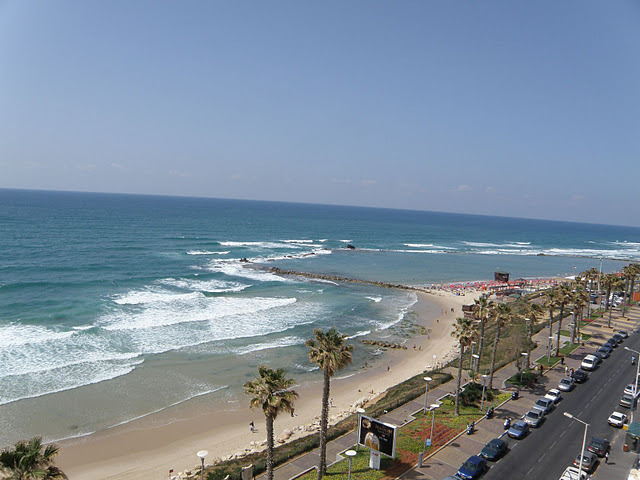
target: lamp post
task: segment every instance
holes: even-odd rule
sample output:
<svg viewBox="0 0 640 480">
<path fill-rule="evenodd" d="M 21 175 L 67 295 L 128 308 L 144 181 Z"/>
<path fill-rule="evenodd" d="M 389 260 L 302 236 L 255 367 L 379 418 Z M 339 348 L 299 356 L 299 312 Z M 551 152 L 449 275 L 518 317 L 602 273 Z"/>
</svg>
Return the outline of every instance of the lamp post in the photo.
<svg viewBox="0 0 640 480">
<path fill-rule="evenodd" d="M 483 385 L 482 395 L 481 406 L 480 411 L 484 410 L 483 409 L 485 397 L 486 385 L 486 379 L 489 377 L 486 375 L 482 375 Z"/>
<path fill-rule="evenodd" d="M 472 341 L 471 345 L 470 362 L 470 370 L 474 371 L 474 359 L 475 357 L 473 351 L 474 353 L 474 348 L 477 342 L 473 341 Z"/>
<path fill-rule="evenodd" d="M 356 451 L 359 451 L 360 431 L 360 426 L 362 422 L 361 417 L 365 412 L 364 408 L 359 407 L 355 409 L 358 414 L 358 439 L 356 445 Z"/>
<path fill-rule="evenodd" d="M 432 379 L 431 377 L 425 376 L 424 379 L 426 383 L 425 397 L 424 404 L 424 412 L 426 416 L 427 408 L 427 398 L 428 396 L 429 382 L 433 380 Z"/>
<path fill-rule="evenodd" d="M 357 455 L 357 452 L 353 450 L 347 450 L 346 452 L 345 450 L 345 455 L 348 457 L 349 463 L 348 480 L 351 480 L 352 460 L 353 457 Z"/>
<path fill-rule="evenodd" d="M 472 373 L 473 371 L 474 377 L 477 370 L 479 363 L 479 359 L 480 359 L 479 355 L 475 354 L 473 354 L 472 356 L 474 359 L 474 363 L 475 363 L 474 367 L 476 368 L 472 368 Z"/>
<path fill-rule="evenodd" d="M 633 353 L 637 355 L 636 360 L 636 366 L 637 364 L 636 372 L 636 376 L 634 384 L 634 403 L 631 409 L 631 422 L 633 422 L 633 414 L 635 410 L 636 406 L 636 401 L 638 394 L 638 377 L 640 374 L 640 357 L 640 352 L 629 348 L 630 347 L 625 346 L 624 349 Z"/>
<path fill-rule="evenodd" d="M 433 354 L 433 368 L 436 369 L 437 367 L 437 355 L 435 354 Z"/>
<path fill-rule="evenodd" d="M 428 446 L 431 446 L 432 442 L 434 428 L 435 418 L 435 411 L 439 408 L 440 404 L 431 404 L 429 407 L 429 411 L 431 411 L 432 415 L 432 419 L 431 426 L 430 435 L 428 439 Z M 427 444 L 427 440 L 426 439 L 423 445 L 423 453 L 425 452 Z"/>
<path fill-rule="evenodd" d="M 582 475 L 582 466 L 586 441 L 587 433 L 589 424 L 579 419 L 570 413 L 568 412 L 563 412 L 564 416 L 577 421 L 581 423 L 585 426 L 582 445 L 581 454 L 580 453 L 579 473 L 578 478 L 581 479 Z"/>
<path fill-rule="evenodd" d="M 204 464 L 205 458 L 208 454 L 208 451 L 204 450 L 200 450 L 202 451 L 198 451 L 196 454 L 201 460 L 201 480 L 204 480 Z"/>
<path fill-rule="evenodd" d="M 553 339 L 554 338 L 553 336 L 549 336 L 548 349 L 548 364 L 550 364 L 550 355 L 552 347 Z"/>
<path fill-rule="evenodd" d="M 520 386 L 522 386 L 522 378 L 523 374 L 524 366 L 522 366 L 520 372 Z M 524 352 L 520 354 L 524 357 L 528 357 L 530 353 Z"/>
</svg>

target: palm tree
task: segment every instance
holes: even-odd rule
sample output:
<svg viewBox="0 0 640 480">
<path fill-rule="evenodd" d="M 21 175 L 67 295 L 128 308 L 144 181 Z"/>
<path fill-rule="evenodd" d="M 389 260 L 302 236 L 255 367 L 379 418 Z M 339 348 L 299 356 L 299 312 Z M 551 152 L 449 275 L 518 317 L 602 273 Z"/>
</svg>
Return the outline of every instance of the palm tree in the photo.
<svg viewBox="0 0 640 480">
<path fill-rule="evenodd" d="M 552 288 L 544 292 L 543 299 L 543 303 L 544 307 L 548 310 L 549 314 L 549 318 L 548 327 L 549 331 L 548 333 L 549 338 L 548 349 L 550 350 L 551 346 L 552 332 L 552 326 L 555 309 L 558 305 L 558 296 L 556 290 Z"/>
<path fill-rule="evenodd" d="M 480 327 L 478 343 L 478 349 L 477 353 L 478 357 L 478 368 L 482 357 L 484 345 L 486 325 L 489 317 L 489 313 L 494 305 L 493 301 L 489 300 L 487 296 L 483 295 L 478 299 L 474 300 L 474 304 L 473 308 Z"/>
<path fill-rule="evenodd" d="M 610 327 L 611 322 L 611 318 L 612 308 L 608 308 L 613 305 L 610 299 L 612 290 L 615 290 L 617 287 L 619 279 L 617 275 L 618 274 L 610 273 L 602 276 L 602 282 L 606 288 L 606 298 L 605 309 L 609 309 L 608 327 Z"/>
<path fill-rule="evenodd" d="M 632 280 L 634 280 L 637 274 L 636 268 L 631 264 L 622 268 L 623 277 L 625 280 L 625 286 L 623 290 L 622 316 L 625 317 L 626 310 L 626 306 L 627 290 L 630 285 Z"/>
<path fill-rule="evenodd" d="M 505 303 L 500 303 L 495 305 L 492 310 L 492 314 L 496 328 L 490 369 L 489 388 L 493 388 L 492 385 L 494 374 L 497 351 L 501 330 L 511 315 L 512 311 L 512 305 Z"/>
<path fill-rule="evenodd" d="M 295 400 L 299 395 L 291 388 L 296 382 L 292 379 L 286 378 L 284 369 L 271 369 L 265 365 L 258 365 L 258 376 L 255 380 L 244 382 L 245 394 L 251 396 L 250 409 L 261 408 L 266 418 L 267 442 L 267 460 L 266 464 L 268 480 L 273 480 L 274 454 L 274 422 L 278 414 L 283 411 L 293 413 Z"/>
<path fill-rule="evenodd" d="M 345 336 L 342 335 L 333 327 L 325 333 L 320 329 L 315 329 L 314 332 L 315 339 L 308 339 L 305 344 L 309 349 L 308 355 L 311 362 L 317 364 L 323 372 L 324 376 L 320 430 L 320 453 L 317 478 L 320 480 L 326 471 L 326 452 L 330 387 L 330 379 L 336 372 L 352 362 L 352 356 L 353 346 L 345 343 Z"/>
<path fill-rule="evenodd" d="M 560 309 L 560 313 L 558 322 L 557 331 L 556 351 L 555 356 L 557 357 L 559 356 L 560 342 L 562 323 L 564 315 L 564 311 L 566 304 L 570 302 L 572 291 L 570 284 L 564 283 L 560 285 L 557 291 L 557 298 Z"/>
<path fill-rule="evenodd" d="M 539 318 L 541 318 L 543 314 L 543 309 L 540 304 L 530 301 L 525 304 L 524 315 L 527 327 L 528 344 L 531 345 L 533 342 L 533 325 L 537 323 Z M 528 355 L 526 358 L 526 368 L 528 369 L 530 366 L 530 358 Z"/>
<path fill-rule="evenodd" d="M 635 273 L 635 275 L 631 278 L 630 293 L 630 297 L 632 301 L 633 299 L 634 289 L 635 285 L 635 281 L 638 275 L 640 275 L 640 264 L 630 264 L 630 265 Z"/>
<path fill-rule="evenodd" d="M 573 306 L 572 310 L 574 319 L 574 323 L 571 334 L 571 343 L 575 343 L 580 334 L 580 323 L 582 319 L 585 305 L 588 305 L 589 301 L 589 297 L 583 285 L 577 285 L 574 293 L 573 293 L 571 302 Z"/>
<path fill-rule="evenodd" d="M 459 398 L 461 383 L 463 359 L 465 348 L 470 345 L 476 335 L 473 320 L 463 317 L 457 317 L 454 326 L 454 330 L 450 333 L 454 336 L 458 342 L 460 347 L 457 383 L 455 402 L 455 415 L 459 415 Z"/>
<path fill-rule="evenodd" d="M 12 480 L 20 480 L 41 479 L 45 480 L 54 479 L 67 479 L 66 475 L 58 468 L 53 465 L 53 458 L 59 451 L 59 446 L 52 444 L 48 445 L 43 449 L 43 441 L 42 437 L 34 437 L 27 441 L 19 441 L 12 447 L 4 449 L 0 454 L 0 467 L 8 476 L 1 477 Z"/>
</svg>

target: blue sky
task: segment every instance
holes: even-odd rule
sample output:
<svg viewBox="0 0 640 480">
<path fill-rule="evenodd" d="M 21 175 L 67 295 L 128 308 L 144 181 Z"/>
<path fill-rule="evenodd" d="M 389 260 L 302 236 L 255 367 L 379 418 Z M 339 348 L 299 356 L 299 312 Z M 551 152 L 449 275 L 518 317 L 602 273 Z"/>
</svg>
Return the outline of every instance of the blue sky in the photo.
<svg viewBox="0 0 640 480">
<path fill-rule="evenodd" d="M 640 158 L 640 3 L 635 0 L 600 1 L 476 2 L 428 1 L 227 2 L 217 1 L 73 1 L 37 2 L 0 0 L 0 187 L 180 195 L 375 206 L 633 225 L 640 225 Z"/>
</svg>

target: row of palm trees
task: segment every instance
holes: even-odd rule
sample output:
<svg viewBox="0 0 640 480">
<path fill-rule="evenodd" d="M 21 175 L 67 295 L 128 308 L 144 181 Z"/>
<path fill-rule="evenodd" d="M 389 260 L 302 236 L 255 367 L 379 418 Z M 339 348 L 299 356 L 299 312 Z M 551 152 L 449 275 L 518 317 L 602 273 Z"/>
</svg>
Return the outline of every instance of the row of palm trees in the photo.
<svg viewBox="0 0 640 480">
<path fill-rule="evenodd" d="M 295 402 L 299 395 L 292 388 L 295 384 L 294 380 L 286 377 L 285 369 L 273 369 L 261 364 L 258 368 L 258 376 L 253 380 L 244 383 L 245 393 L 251 397 L 250 404 L 251 409 L 261 408 L 265 416 L 267 435 L 267 454 L 266 467 L 268 480 L 273 480 L 274 458 L 274 422 L 279 413 L 286 412 L 293 414 Z M 309 349 L 308 354 L 310 362 L 318 365 L 323 373 L 323 389 L 321 403 L 321 414 L 319 438 L 319 445 L 320 453 L 316 479 L 320 480 L 326 472 L 326 453 L 330 390 L 330 378 L 338 371 L 352 362 L 352 356 L 353 346 L 345 342 L 346 337 L 338 332 L 334 327 L 325 332 L 320 329 L 314 330 L 314 338 L 308 340 L 305 344 Z"/>
<path fill-rule="evenodd" d="M 630 264 L 617 273 L 601 274 L 595 267 L 583 272 L 572 281 L 563 283 L 547 290 L 541 296 L 517 305 L 513 303 L 495 302 L 484 296 L 476 300 L 473 306 L 474 318 L 457 318 L 452 334 L 456 339 L 459 345 L 458 373 L 455 404 L 455 414 L 459 415 L 459 400 L 464 354 L 467 348 L 475 341 L 478 345 L 477 356 L 481 359 L 485 346 L 487 329 L 492 326 L 495 330 L 489 372 L 489 388 L 493 388 L 493 381 L 499 344 L 503 330 L 506 324 L 517 319 L 524 319 L 526 323 L 526 333 L 528 344 L 533 345 L 532 341 L 534 325 L 540 321 L 546 311 L 548 315 L 547 325 L 551 342 L 554 318 L 557 318 L 555 356 L 559 356 L 562 325 L 565 313 L 569 310 L 573 316 L 572 328 L 570 333 L 571 343 L 576 343 L 576 339 L 580 338 L 580 325 L 587 306 L 587 315 L 590 315 L 590 291 L 594 291 L 595 282 L 606 290 L 605 299 L 605 310 L 609 311 L 608 325 L 610 328 L 613 304 L 610 300 L 612 291 L 623 290 L 622 315 L 625 316 L 627 299 L 634 293 L 635 281 L 640 273 L 640 264 Z M 530 360 L 527 355 L 527 369 Z"/>
</svg>

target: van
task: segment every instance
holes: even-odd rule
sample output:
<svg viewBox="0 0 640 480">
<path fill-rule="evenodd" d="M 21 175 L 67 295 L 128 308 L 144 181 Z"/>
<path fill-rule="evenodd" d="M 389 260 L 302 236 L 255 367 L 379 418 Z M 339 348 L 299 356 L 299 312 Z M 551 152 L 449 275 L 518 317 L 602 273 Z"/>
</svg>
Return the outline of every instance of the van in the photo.
<svg viewBox="0 0 640 480">
<path fill-rule="evenodd" d="M 597 357 L 593 355 L 589 354 L 590 355 L 586 355 L 581 364 L 581 368 L 585 370 L 593 370 L 596 368 L 598 361 Z"/>
</svg>

